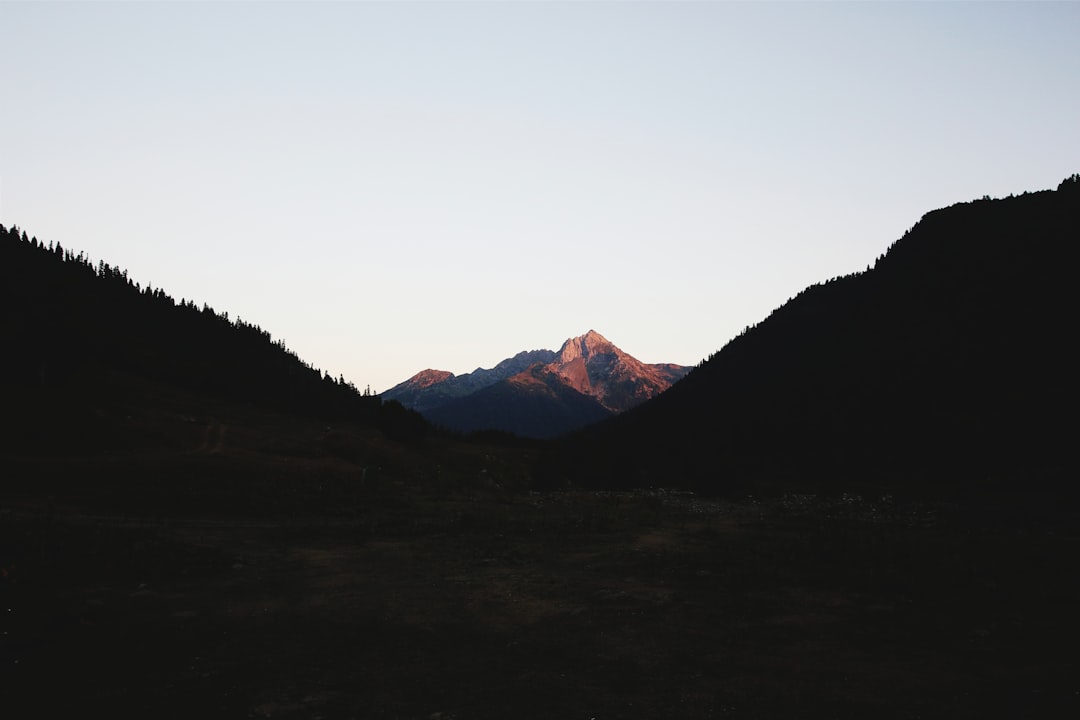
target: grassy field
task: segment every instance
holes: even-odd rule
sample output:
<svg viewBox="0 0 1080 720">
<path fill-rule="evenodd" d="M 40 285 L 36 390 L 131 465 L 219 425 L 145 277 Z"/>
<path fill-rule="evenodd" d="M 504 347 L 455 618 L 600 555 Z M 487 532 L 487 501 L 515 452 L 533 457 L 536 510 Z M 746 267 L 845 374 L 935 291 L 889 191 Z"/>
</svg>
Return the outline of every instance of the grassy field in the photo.
<svg viewBox="0 0 1080 720">
<path fill-rule="evenodd" d="M 396 445 L 366 431 L 230 411 L 211 418 L 175 406 L 171 411 L 131 419 L 152 442 L 93 455 L 4 457 L 0 498 L 0 685 L 7 717 L 132 716 L 160 718 L 660 718 L 1080 718 L 1080 576 L 1080 527 L 1071 508 L 991 510 L 856 496 L 713 500 L 662 490 L 616 493 L 528 490 L 529 451 L 427 443 L 423 447 Z"/>
</svg>

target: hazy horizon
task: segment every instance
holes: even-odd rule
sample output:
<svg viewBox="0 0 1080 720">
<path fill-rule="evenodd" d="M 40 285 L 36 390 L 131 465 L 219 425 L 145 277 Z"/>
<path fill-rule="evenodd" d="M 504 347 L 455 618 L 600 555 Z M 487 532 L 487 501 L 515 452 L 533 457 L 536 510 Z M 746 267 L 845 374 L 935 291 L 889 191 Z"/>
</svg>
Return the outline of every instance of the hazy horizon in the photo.
<svg viewBox="0 0 1080 720">
<path fill-rule="evenodd" d="M 1080 70 L 1080 3 L 835 3 L 0 3 L 4 108 L 0 116 L 0 222 L 129 270 L 134 279 L 261 326 L 314 366 L 380 392 L 428 367 L 463 374 L 528 349 L 552 349 L 592 328 L 643 362 L 695 364 L 810 284 L 867 267 L 926 212 L 956 202 L 1050 188 L 1080 169 L 1080 95 L 1074 89 Z"/>
</svg>

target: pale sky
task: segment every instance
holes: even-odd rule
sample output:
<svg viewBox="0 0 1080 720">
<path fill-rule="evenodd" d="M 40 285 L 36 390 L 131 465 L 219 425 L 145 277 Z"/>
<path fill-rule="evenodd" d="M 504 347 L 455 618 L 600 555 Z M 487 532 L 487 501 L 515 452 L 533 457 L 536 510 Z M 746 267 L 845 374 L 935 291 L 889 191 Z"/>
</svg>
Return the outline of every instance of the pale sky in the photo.
<svg viewBox="0 0 1080 720">
<path fill-rule="evenodd" d="M 1080 3 L 783 3 L 661 2 L 17 3 L 0 0 L 0 222 L 128 270 L 134 279 L 261 326 L 314 366 L 380 392 L 427 367 L 464 373 L 524 350 L 550 347 L 593 328 L 641 361 L 695 364 L 810 284 L 867 267 L 926 212 L 954 202 L 1052 187 L 1080 168 Z"/>
</svg>

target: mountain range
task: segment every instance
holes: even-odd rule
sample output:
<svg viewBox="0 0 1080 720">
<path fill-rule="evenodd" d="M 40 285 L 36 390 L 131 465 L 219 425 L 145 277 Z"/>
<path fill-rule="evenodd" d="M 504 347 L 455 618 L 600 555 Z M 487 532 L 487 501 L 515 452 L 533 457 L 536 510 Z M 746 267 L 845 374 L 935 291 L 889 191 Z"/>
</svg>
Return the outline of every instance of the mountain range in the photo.
<svg viewBox="0 0 1080 720">
<path fill-rule="evenodd" d="M 929 212 L 865 270 L 808 287 L 690 371 L 679 366 L 641 364 L 593 331 L 565 342 L 558 352 L 534 349 L 461 377 L 427 370 L 379 397 L 360 393 L 349 383 L 310 366 L 259 327 L 135 282 L 127 273 L 11 228 L 0 228 L 0 266 L 7 270 L 0 294 L 8 352 L 0 354 L 0 384 L 6 392 L 0 452 L 77 455 L 121 448 L 188 443 L 151 435 L 129 423 L 128 396 L 152 407 L 156 392 L 257 407 L 326 422 L 359 424 L 382 437 L 419 442 L 432 436 L 430 422 L 463 431 L 496 428 L 535 438 L 562 437 L 544 446 L 530 479 L 538 486 L 630 487 L 673 486 L 724 494 L 887 490 L 981 494 L 994 492 L 1077 494 L 1069 415 L 1075 406 L 1075 276 L 1072 248 L 1080 234 L 1080 174 L 1050 190 L 965 202 Z"/>
<path fill-rule="evenodd" d="M 523 351 L 488 369 L 481 368 L 463 375 L 432 369 L 424 370 L 382 394 L 384 400 L 396 400 L 406 407 L 418 411 L 434 423 L 457 431 L 500 430 L 527 437 L 543 438 L 556 436 L 625 411 L 661 393 L 686 374 L 690 368 L 670 363 L 646 364 L 627 354 L 594 330 L 589 330 L 586 334 L 566 340 L 558 351 L 544 350 Z"/>
</svg>

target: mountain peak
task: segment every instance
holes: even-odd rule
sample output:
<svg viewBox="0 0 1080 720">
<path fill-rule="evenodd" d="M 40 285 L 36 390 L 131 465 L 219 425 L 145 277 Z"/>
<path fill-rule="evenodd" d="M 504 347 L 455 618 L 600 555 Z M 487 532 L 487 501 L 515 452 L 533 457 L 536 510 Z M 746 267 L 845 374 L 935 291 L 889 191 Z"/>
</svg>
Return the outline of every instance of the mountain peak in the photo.
<svg viewBox="0 0 1080 720">
<path fill-rule="evenodd" d="M 419 389 L 428 387 L 454 377 L 453 372 L 431 369 L 426 369 L 411 377 L 407 382 L 412 386 Z"/>
<path fill-rule="evenodd" d="M 562 378 L 567 385 L 584 394 L 594 396 L 611 412 L 621 412 L 663 391 L 688 370 L 676 365 L 666 366 L 647 365 L 630 356 L 591 328 L 586 334 L 567 340 L 548 369 Z"/>
<path fill-rule="evenodd" d="M 593 356 L 603 354 L 622 353 L 612 343 L 594 330 L 590 329 L 586 334 L 568 339 L 562 346 L 558 354 L 560 363 L 568 363 L 578 358 L 583 358 L 586 362 Z"/>
<path fill-rule="evenodd" d="M 522 352 L 501 362 L 490 370 L 479 368 L 474 372 L 441 380 L 424 372 L 384 393 L 383 398 L 396 400 L 446 426 L 466 430 L 495 427 L 538 437 L 557 434 L 597 419 L 596 409 L 609 413 L 621 412 L 663 391 L 690 370 L 677 365 L 646 365 L 621 350 L 594 329 L 585 334 L 567 339 L 559 351 L 541 350 Z M 517 421 L 528 414 L 534 418 L 523 424 Z M 539 429 L 547 421 L 551 426 Z"/>
</svg>

